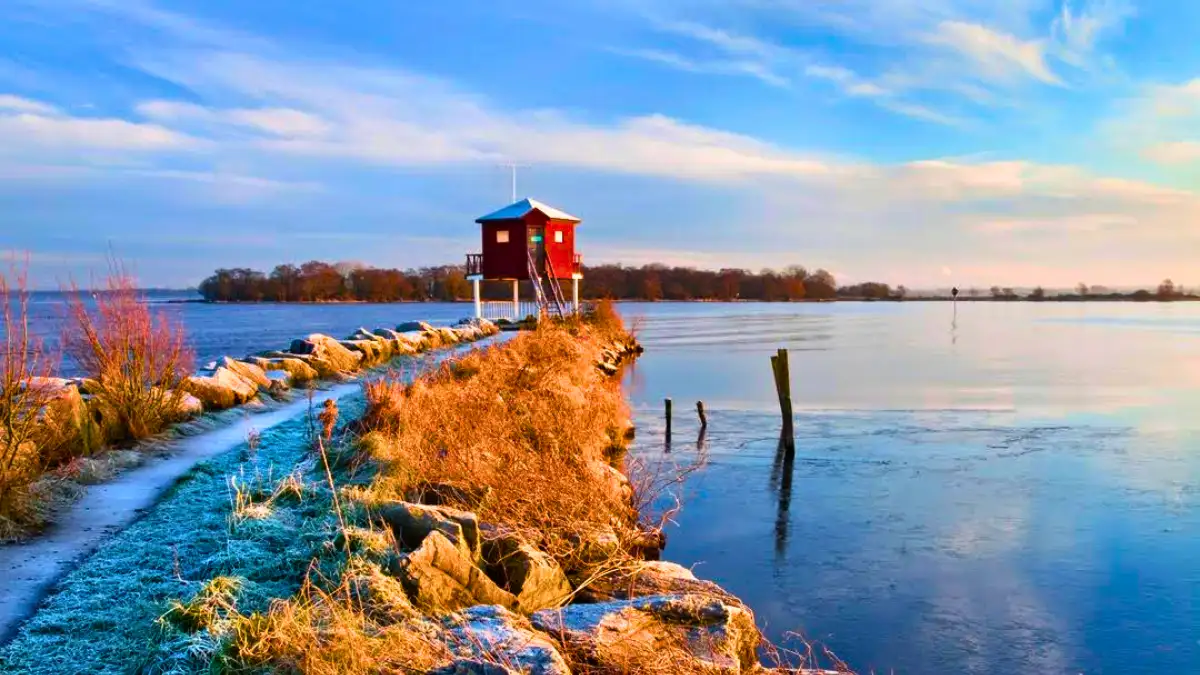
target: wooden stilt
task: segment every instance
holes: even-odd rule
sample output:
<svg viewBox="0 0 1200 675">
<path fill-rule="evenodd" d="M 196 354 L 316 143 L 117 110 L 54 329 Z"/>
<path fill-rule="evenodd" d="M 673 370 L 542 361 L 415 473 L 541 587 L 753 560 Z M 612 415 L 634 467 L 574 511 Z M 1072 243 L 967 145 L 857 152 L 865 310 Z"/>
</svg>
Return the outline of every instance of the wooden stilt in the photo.
<svg viewBox="0 0 1200 675">
<path fill-rule="evenodd" d="M 794 450 L 794 427 L 790 380 L 790 370 L 788 353 L 787 349 L 779 349 L 776 355 L 771 357 L 771 362 L 782 418 L 782 430 L 781 434 L 782 440 L 788 450 Z"/>
</svg>

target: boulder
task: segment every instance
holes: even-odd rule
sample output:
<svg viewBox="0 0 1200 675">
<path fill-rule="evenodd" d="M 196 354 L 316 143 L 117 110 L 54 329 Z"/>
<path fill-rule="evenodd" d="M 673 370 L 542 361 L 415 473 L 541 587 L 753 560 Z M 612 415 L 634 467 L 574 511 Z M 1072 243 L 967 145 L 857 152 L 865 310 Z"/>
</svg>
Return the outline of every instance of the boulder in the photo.
<svg viewBox="0 0 1200 675">
<path fill-rule="evenodd" d="M 708 595 L 678 594 L 592 604 L 574 604 L 561 609 L 540 611 L 531 616 L 532 625 L 557 639 L 575 658 L 611 672 L 640 672 L 653 663 L 669 658 L 679 667 L 681 659 L 688 659 L 687 672 L 713 672 L 726 673 L 753 672 L 759 665 L 756 652 L 760 639 L 752 613 L 740 605 L 728 604 Z"/>
<path fill-rule="evenodd" d="M 614 529 L 609 526 L 597 526 L 588 530 L 573 532 L 570 537 L 577 547 L 576 554 L 582 563 L 600 563 L 607 560 L 619 552 L 621 547 L 620 540 Z"/>
<path fill-rule="evenodd" d="M 587 465 L 589 473 L 604 486 L 613 499 L 624 504 L 632 504 L 634 492 L 630 481 L 623 473 L 606 462 L 599 460 L 588 460 Z"/>
<path fill-rule="evenodd" d="M 401 333 L 416 332 L 428 332 L 436 330 L 432 325 L 422 321 L 411 321 L 409 322 L 401 323 L 396 327 L 396 331 Z"/>
<path fill-rule="evenodd" d="M 481 604 L 497 605 L 514 610 L 518 604 L 515 597 L 495 584 L 460 548 L 439 531 L 431 531 L 417 549 L 400 557 L 393 567 L 392 574 L 400 580 L 413 603 L 420 609 L 427 612 L 453 611 Z"/>
<path fill-rule="evenodd" d="M 347 569 L 343 572 L 342 581 L 356 607 L 361 609 L 367 617 L 381 624 L 390 624 L 416 617 L 418 613 L 409 601 L 403 585 L 396 579 L 388 575 L 378 566 L 370 562 L 352 560 Z"/>
<path fill-rule="evenodd" d="M 194 395 L 183 392 L 178 400 L 175 413 L 178 419 L 183 420 L 202 414 L 204 410 L 204 406 L 202 401 Z"/>
<path fill-rule="evenodd" d="M 350 350 L 361 354 L 360 359 L 363 365 L 372 365 L 380 363 L 390 357 L 391 351 L 387 344 L 377 339 L 373 338 L 371 339 L 360 339 L 344 340 L 339 343 L 344 347 Z"/>
<path fill-rule="evenodd" d="M 506 675 L 513 673 L 532 675 L 570 675 L 570 669 L 552 641 L 532 628 L 526 619 L 498 606 L 476 606 L 448 617 L 447 646 L 459 657 L 456 661 L 433 672 L 445 675 Z"/>
<path fill-rule="evenodd" d="M 219 367 L 223 367 L 232 371 L 244 379 L 253 383 L 262 389 L 267 389 L 271 387 L 271 382 L 264 370 L 255 364 L 242 361 L 238 361 L 226 356 L 217 362 Z"/>
<path fill-rule="evenodd" d="M 379 508 L 379 516 L 393 531 L 398 541 L 410 548 L 417 547 L 431 532 L 440 532 L 458 547 L 463 554 L 471 559 L 476 559 L 480 549 L 480 528 L 476 514 L 447 507 L 405 502 L 392 502 Z"/>
<path fill-rule="evenodd" d="M 362 353 L 347 348 L 337 340 L 329 336 L 321 334 L 313 334 L 304 339 L 293 340 L 288 352 L 294 355 L 305 355 L 312 358 L 305 360 L 315 368 L 322 377 L 329 377 L 342 373 L 353 372 L 361 369 Z"/>
<path fill-rule="evenodd" d="M 235 372 L 225 367 L 219 367 L 209 374 L 199 374 L 190 376 L 183 381 L 182 386 L 184 391 L 198 398 L 206 410 L 223 410 L 245 403 L 258 395 L 258 385 L 243 378 Z"/>
<path fill-rule="evenodd" d="M 520 611 L 527 613 L 563 606 L 571 595 L 573 590 L 564 572 L 554 558 L 514 536 L 503 535 L 493 538 L 485 538 L 482 542 L 482 556 L 489 576 L 501 586 L 516 596 Z"/>
<path fill-rule="evenodd" d="M 577 597 L 580 602 L 602 602 L 614 600 L 632 599 L 658 595 L 674 595 L 689 594 L 710 596 L 732 605 L 741 605 L 740 600 L 713 582 L 699 579 L 689 569 L 675 563 L 663 561 L 639 561 L 634 567 L 622 569 L 610 575 L 596 579 L 579 589 Z"/>
<path fill-rule="evenodd" d="M 279 393 L 287 391 L 291 388 L 290 377 L 288 373 L 284 371 L 266 371 L 266 375 L 269 381 L 268 391 L 272 393 Z"/>
<path fill-rule="evenodd" d="M 261 356 L 251 357 L 247 360 L 268 373 L 275 372 L 285 372 L 288 376 L 290 385 L 294 386 L 298 384 L 318 379 L 320 376 L 317 370 L 303 359 L 291 354 L 275 352 L 284 356 L 267 357 Z"/>
</svg>

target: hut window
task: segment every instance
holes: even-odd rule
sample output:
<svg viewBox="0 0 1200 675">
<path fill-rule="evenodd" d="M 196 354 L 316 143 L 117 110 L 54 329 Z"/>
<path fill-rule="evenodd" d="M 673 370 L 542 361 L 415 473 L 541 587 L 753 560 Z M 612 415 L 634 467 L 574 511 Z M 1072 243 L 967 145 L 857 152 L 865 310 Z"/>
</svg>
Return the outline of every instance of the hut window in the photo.
<svg viewBox="0 0 1200 675">
<path fill-rule="evenodd" d="M 554 243 L 564 243 L 564 232 L 560 230 L 554 232 Z"/>
<path fill-rule="evenodd" d="M 496 230 L 496 243 L 509 243 L 509 230 Z"/>
</svg>

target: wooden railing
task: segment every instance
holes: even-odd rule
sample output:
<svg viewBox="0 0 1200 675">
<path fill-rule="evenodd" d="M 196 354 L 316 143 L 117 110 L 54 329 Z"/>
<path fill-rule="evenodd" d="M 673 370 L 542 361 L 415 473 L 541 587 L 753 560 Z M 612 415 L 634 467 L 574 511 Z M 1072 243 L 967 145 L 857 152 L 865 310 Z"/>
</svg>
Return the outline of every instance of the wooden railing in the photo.
<svg viewBox="0 0 1200 675">
<path fill-rule="evenodd" d="M 503 318 L 519 320 L 531 315 L 536 317 L 540 314 L 537 302 L 522 300 L 517 305 L 518 309 L 516 317 L 514 314 L 512 301 L 481 301 L 481 308 L 482 317 L 491 320 L 495 320 Z"/>
<path fill-rule="evenodd" d="M 478 275 L 482 275 L 482 262 L 483 258 L 482 254 L 467 254 L 466 259 L 466 276 Z"/>
</svg>

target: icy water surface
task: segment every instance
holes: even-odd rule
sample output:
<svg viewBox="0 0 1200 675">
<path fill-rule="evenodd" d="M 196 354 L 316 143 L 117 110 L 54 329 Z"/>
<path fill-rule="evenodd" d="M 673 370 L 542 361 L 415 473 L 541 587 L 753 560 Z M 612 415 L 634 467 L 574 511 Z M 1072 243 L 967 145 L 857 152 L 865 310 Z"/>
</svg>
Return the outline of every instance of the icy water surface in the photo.
<svg viewBox="0 0 1200 675">
<path fill-rule="evenodd" d="M 694 402 L 702 398 L 711 412 L 705 439 L 708 466 L 689 478 L 665 555 L 728 587 L 751 605 L 773 639 L 795 630 L 824 643 L 863 673 L 1200 673 L 1200 305 L 961 303 L 956 312 L 946 303 L 848 304 L 833 305 L 627 305 L 627 316 L 640 316 L 645 355 L 628 374 L 639 423 L 638 452 L 651 459 L 664 457 L 662 398 L 673 396 L 677 413 L 670 456 L 687 462 L 698 452 Z M 795 457 L 778 453 L 779 416 L 767 357 L 778 347 L 789 347 L 797 418 Z"/>
<path fill-rule="evenodd" d="M 638 319 L 647 353 L 629 372 L 629 390 L 638 410 L 640 454 L 663 458 L 662 397 L 673 396 L 677 413 L 671 456 L 687 460 L 697 452 L 693 401 L 704 399 L 711 412 L 705 446 L 710 461 L 685 487 L 685 505 L 670 533 L 667 557 L 690 565 L 745 598 L 773 638 L 795 630 L 822 641 L 863 672 L 915 674 L 1200 673 L 1200 304 L 960 303 L 956 317 L 949 303 L 685 304 L 623 305 L 625 315 Z M 470 312 L 470 304 L 342 305 L 182 305 L 168 307 L 187 327 L 199 361 L 286 346 L 292 338 L 319 331 L 337 335 L 417 319 L 448 323 Z M 790 348 L 797 419 L 797 450 L 791 462 L 776 452 L 779 421 L 767 357 L 778 347 Z M 34 298 L 38 329 L 53 337 L 60 310 L 56 297 Z"/>
</svg>

